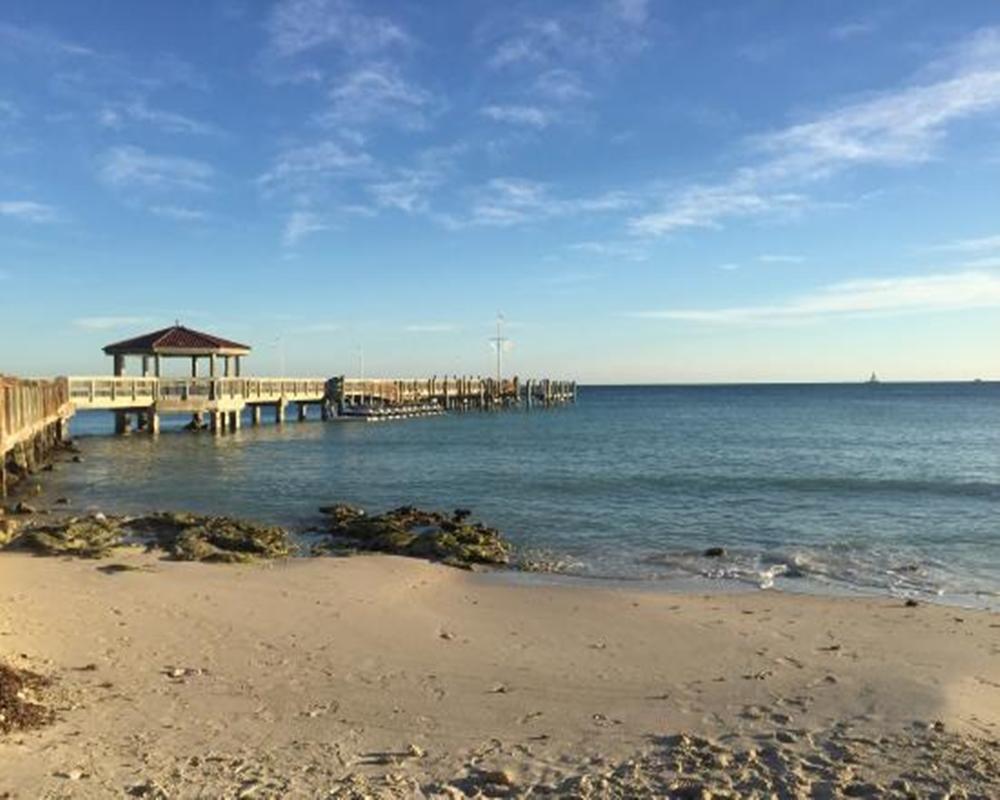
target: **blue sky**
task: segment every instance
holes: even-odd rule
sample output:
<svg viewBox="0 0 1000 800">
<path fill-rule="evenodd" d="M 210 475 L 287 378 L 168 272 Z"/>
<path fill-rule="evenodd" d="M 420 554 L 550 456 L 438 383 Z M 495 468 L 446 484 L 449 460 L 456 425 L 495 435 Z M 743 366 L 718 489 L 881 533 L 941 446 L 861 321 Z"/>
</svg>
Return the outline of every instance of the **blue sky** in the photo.
<svg viewBox="0 0 1000 800">
<path fill-rule="evenodd" d="M 861 379 L 874 369 L 887 379 L 1000 378 L 1000 8 L 994 0 L 853 2 L 608 0 L 553 2 L 302 0 L 145 3 L 7 0 L 0 9 L 0 371 L 21 374 L 106 372 L 101 345 L 179 320 L 256 346 L 248 370 L 325 375 L 356 372 L 362 346 L 368 374 L 488 373 L 493 359 L 488 340 L 498 309 L 507 320 L 509 371 L 610 383 Z"/>
</svg>

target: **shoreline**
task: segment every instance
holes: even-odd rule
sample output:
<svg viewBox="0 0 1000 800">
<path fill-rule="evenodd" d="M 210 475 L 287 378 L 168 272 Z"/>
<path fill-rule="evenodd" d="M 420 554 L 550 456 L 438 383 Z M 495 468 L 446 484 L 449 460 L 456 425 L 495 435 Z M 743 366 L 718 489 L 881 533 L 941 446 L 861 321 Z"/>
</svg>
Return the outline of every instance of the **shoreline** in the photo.
<svg viewBox="0 0 1000 800">
<path fill-rule="evenodd" d="M 138 785 L 147 797 L 217 796 L 292 797 L 399 797 L 526 796 L 690 796 L 677 788 L 699 779 L 708 790 L 742 793 L 750 786 L 727 766 L 756 754 L 744 770 L 761 788 L 824 786 L 836 792 L 870 783 L 887 796 L 895 779 L 930 788 L 942 782 L 976 793 L 976 773 L 1000 780 L 1000 614 L 924 604 L 911 609 L 898 600 L 831 598 L 772 592 L 672 594 L 593 586 L 517 585 L 415 559 L 375 555 L 222 565 L 167 561 L 129 547 L 103 562 L 0 553 L 0 655 L 56 679 L 58 720 L 53 726 L 0 740 L 0 798 L 120 796 Z M 597 778 L 624 788 L 617 794 L 585 793 L 580 787 Z M 931 751 L 941 760 L 934 776 L 921 767 Z M 107 561 L 137 569 L 101 572 Z"/>
</svg>

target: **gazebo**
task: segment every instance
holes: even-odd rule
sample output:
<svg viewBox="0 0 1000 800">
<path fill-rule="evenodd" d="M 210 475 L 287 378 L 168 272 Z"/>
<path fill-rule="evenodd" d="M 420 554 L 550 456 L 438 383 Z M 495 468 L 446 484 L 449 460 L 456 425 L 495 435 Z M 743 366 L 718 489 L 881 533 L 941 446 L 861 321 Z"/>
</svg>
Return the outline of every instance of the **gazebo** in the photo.
<svg viewBox="0 0 1000 800">
<path fill-rule="evenodd" d="M 198 359 L 207 359 L 209 363 L 209 377 L 239 377 L 241 373 L 241 358 L 251 352 L 249 346 L 175 324 L 167 328 L 108 345 L 103 348 L 104 353 L 114 357 L 114 376 L 119 377 L 125 374 L 125 357 L 142 357 L 142 377 L 161 376 L 161 358 L 190 358 L 192 377 L 198 377 Z M 220 357 L 223 361 L 223 375 L 218 374 L 217 362 Z"/>
</svg>

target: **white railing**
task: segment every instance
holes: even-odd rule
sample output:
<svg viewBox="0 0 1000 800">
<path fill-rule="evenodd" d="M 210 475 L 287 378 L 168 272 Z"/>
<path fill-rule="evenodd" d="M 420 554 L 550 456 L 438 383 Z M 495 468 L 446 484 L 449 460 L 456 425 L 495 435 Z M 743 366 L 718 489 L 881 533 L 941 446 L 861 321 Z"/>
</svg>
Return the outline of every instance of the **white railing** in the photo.
<svg viewBox="0 0 1000 800">
<path fill-rule="evenodd" d="M 241 400 L 248 403 L 308 400 L 317 402 L 326 396 L 326 380 L 317 378 L 147 378 L 100 376 L 75 376 L 69 378 L 69 400 L 78 408 L 109 408 L 133 405 L 137 407 L 164 402 L 202 402 L 209 403 L 221 400 Z"/>
</svg>

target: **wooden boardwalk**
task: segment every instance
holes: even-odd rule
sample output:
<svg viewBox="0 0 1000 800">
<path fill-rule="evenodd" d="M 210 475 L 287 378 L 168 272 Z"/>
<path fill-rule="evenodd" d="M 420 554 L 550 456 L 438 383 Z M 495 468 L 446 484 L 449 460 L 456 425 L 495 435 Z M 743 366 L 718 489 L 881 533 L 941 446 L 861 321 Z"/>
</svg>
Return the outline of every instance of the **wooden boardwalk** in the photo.
<svg viewBox="0 0 1000 800">
<path fill-rule="evenodd" d="M 63 440 L 67 432 L 67 422 L 73 413 L 73 406 L 69 399 L 68 386 L 66 379 L 49 380 L 25 380 L 0 375 L 0 496 L 7 496 L 10 474 L 19 476 L 29 474 L 45 461 L 49 452 Z"/>
<path fill-rule="evenodd" d="M 27 380 L 0 376 L 0 494 L 6 495 L 9 475 L 31 474 L 66 436 L 68 420 L 78 411 L 108 411 L 116 413 L 116 431 L 123 434 L 132 428 L 158 434 L 162 414 L 190 415 L 194 428 L 207 427 L 217 433 L 238 430 L 247 411 L 253 424 L 259 424 L 265 411 L 279 424 L 285 420 L 288 409 L 294 405 L 299 420 L 308 419 L 310 409 L 317 409 L 323 420 L 368 413 L 374 418 L 403 417 L 416 413 L 544 407 L 576 401 L 576 384 L 571 382 L 451 376 L 422 379 L 296 378 L 214 377 L 169 378 L 165 377 L 79 376 L 49 380 Z"/>
</svg>

